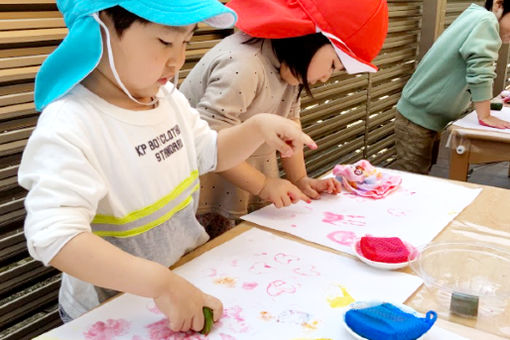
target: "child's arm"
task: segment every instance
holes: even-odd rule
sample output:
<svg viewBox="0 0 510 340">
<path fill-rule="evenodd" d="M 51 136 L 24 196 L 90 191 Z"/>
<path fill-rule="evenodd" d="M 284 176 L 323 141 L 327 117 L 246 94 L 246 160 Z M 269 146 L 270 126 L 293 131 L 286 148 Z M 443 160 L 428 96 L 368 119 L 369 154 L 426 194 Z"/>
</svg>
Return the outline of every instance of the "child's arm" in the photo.
<svg viewBox="0 0 510 340">
<path fill-rule="evenodd" d="M 278 150 L 283 158 L 292 156 L 296 152 L 302 149 L 304 143 L 313 150 L 317 147 L 311 138 L 302 132 L 298 125 L 288 119 L 272 114 L 266 114 L 262 113 L 254 116 L 247 120 L 243 123 L 230 128 L 224 129 L 219 132 L 217 140 L 217 146 L 218 152 L 216 170 L 218 172 L 224 171 L 233 167 L 239 164 L 246 159 L 264 142 Z"/>
<path fill-rule="evenodd" d="M 296 203 L 301 200 L 309 202 L 309 198 L 305 195 L 293 184 L 286 180 L 278 178 L 271 178 L 267 177 L 261 172 L 246 162 L 244 162 L 239 165 L 231 169 L 218 173 L 228 180 L 242 189 L 247 191 L 253 195 L 259 196 L 263 199 L 272 203 L 278 208 L 290 205 L 292 203 Z"/>
<path fill-rule="evenodd" d="M 484 125 L 488 126 L 502 129 L 506 129 L 510 128 L 510 122 L 500 119 L 491 115 L 490 106 L 490 100 L 485 100 L 487 101 L 474 102 L 474 106 L 476 111 L 479 122 Z"/>
<path fill-rule="evenodd" d="M 190 330 L 199 331 L 203 328 L 204 322 L 202 307 L 207 306 L 213 310 L 215 322 L 222 316 L 222 303 L 217 299 L 204 293 L 186 280 L 160 264 L 134 256 L 116 247 L 99 237 L 89 232 L 79 234 L 67 242 L 64 246 L 50 262 L 52 266 L 81 280 L 86 281 L 98 286 L 147 297 L 153 298 L 157 306 L 170 320 L 170 328 L 174 331 L 185 331 Z"/>
<path fill-rule="evenodd" d="M 320 193 L 325 192 L 332 194 L 338 194 L 341 190 L 341 185 L 335 178 L 319 179 L 315 179 L 308 177 L 304 160 L 304 154 L 302 149 L 296 152 L 292 157 L 286 158 L 282 158 L 282 165 L 286 173 L 287 178 L 299 188 L 304 193 L 309 197 L 315 199 L 320 199 Z M 299 125 L 300 125 L 299 119 L 294 121 Z"/>
</svg>

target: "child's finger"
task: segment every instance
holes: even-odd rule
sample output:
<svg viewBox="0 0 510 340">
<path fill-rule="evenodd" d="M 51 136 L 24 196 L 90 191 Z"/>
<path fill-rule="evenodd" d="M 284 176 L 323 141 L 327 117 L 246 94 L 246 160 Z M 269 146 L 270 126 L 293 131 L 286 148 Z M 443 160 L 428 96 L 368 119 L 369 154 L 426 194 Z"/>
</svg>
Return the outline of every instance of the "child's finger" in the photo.
<svg viewBox="0 0 510 340">
<path fill-rule="evenodd" d="M 292 156 L 293 152 L 293 148 L 287 143 L 285 142 L 280 138 L 275 138 L 275 139 L 271 141 L 272 146 L 275 147 L 278 152 L 282 155 L 280 156 L 284 158 Z"/>
<path fill-rule="evenodd" d="M 215 322 L 219 320 L 222 317 L 223 313 L 223 305 L 221 301 L 215 297 L 207 294 L 203 294 L 205 295 L 204 300 L 204 306 L 209 308 L 212 309 L 213 313 L 213 319 Z"/>
<path fill-rule="evenodd" d="M 181 330 L 184 324 L 184 318 L 180 317 L 179 317 L 173 313 L 174 315 L 169 318 L 169 327 L 172 331 L 177 332 Z"/>
<path fill-rule="evenodd" d="M 181 326 L 180 330 L 181 332 L 185 332 L 190 330 L 192 326 L 192 322 L 193 318 L 192 317 L 190 318 L 185 318 L 182 325 Z"/>
<path fill-rule="evenodd" d="M 292 204 L 291 199 L 289 195 L 288 194 L 283 196 L 282 197 L 282 202 L 284 207 L 286 207 Z"/>
<path fill-rule="evenodd" d="M 304 133 L 302 133 L 301 142 L 305 145 L 306 145 L 312 150 L 314 150 L 318 148 L 317 144 L 315 143 L 311 137 Z"/>
<path fill-rule="evenodd" d="M 294 203 L 296 203 L 300 201 L 301 200 L 306 202 L 307 203 L 311 203 L 311 199 L 304 193 L 301 190 L 297 189 L 294 191 L 293 192 L 293 196 L 295 199 Z"/>
<path fill-rule="evenodd" d="M 205 323 L 205 319 L 203 313 L 199 313 L 193 316 L 191 324 L 191 329 L 196 332 L 201 332 L 204 327 Z"/>
<path fill-rule="evenodd" d="M 318 199 L 320 198 L 320 194 L 317 191 L 310 187 L 307 187 L 304 191 L 303 189 L 304 194 L 305 194 L 309 197 L 313 199 Z"/>
<path fill-rule="evenodd" d="M 334 193 L 337 194 L 341 192 L 342 190 L 342 186 L 340 182 L 335 179 L 333 179 L 333 182 L 335 189 Z"/>
</svg>

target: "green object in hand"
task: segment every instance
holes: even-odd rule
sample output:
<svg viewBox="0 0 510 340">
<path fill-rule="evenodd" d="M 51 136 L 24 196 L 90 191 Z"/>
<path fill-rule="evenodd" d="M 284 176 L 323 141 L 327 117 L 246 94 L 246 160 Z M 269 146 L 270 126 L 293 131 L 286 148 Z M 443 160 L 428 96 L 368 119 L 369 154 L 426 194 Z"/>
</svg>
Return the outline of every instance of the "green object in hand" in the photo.
<svg viewBox="0 0 510 340">
<path fill-rule="evenodd" d="M 503 103 L 499 102 L 491 102 L 490 105 L 490 109 L 493 110 L 498 110 L 496 111 L 502 110 L 503 106 Z"/>
<path fill-rule="evenodd" d="M 212 326 L 214 322 L 213 316 L 213 312 L 211 308 L 207 307 L 203 307 L 204 321 L 204 326 L 200 333 L 205 335 L 209 334 L 212 328 Z"/>
</svg>

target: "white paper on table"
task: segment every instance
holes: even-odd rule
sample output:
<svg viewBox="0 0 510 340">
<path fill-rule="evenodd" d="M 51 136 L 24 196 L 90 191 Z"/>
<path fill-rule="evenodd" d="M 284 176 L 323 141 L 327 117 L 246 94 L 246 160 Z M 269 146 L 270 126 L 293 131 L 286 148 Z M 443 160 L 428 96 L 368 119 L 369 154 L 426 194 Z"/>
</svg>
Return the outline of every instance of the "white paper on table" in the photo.
<svg viewBox="0 0 510 340">
<path fill-rule="evenodd" d="M 460 127 L 480 130 L 484 130 L 496 132 L 506 133 L 510 133 L 510 129 L 501 129 L 484 126 L 480 125 L 478 121 L 478 118 L 475 110 L 452 124 Z M 504 106 L 501 111 L 491 110 L 491 115 L 503 120 L 510 121 L 510 108 Z"/>
<path fill-rule="evenodd" d="M 469 188 L 432 177 L 385 169 L 379 169 L 383 172 L 396 174 L 402 177 L 402 183 L 399 189 L 382 199 L 364 198 L 344 191 L 338 195 L 325 195 L 309 204 L 301 201 L 291 206 L 279 209 L 271 205 L 241 217 L 243 219 L 260 225 L 289 233 L 310 241 L 341 251 L 354 254 L 352 247 L 356 240 L 365 235 L 380 237 L 398 237 L 418 247 L 426 245 L 456 216 L 477 197 L 481 190 Z"/>
<path fill-rule="evenodd" d="M 151 299 L 125 294 L 104 304 L 81 317 L 41 336 L 38 340 L 79 339 L 95 340 L 116 339 L 142 340 L 199 339 L 221 340 L 259 339 L 351 339 L 340 320 L 346 306 L 355 300 L 383 300 L 395 303 L 403 303 L 423 282 L 416 276 L 399 272 L 381 271 L 367 266 L 358 261 L 298 243 L 258 229 L 252 229 L 203 254 L 175 271 L 204 291 L 219 298 L 224 303 L 224 316 L 207 337 L 197 334 L 174 334 L 168 328 L 168 321 L 155 307 Z"/>
</svg>

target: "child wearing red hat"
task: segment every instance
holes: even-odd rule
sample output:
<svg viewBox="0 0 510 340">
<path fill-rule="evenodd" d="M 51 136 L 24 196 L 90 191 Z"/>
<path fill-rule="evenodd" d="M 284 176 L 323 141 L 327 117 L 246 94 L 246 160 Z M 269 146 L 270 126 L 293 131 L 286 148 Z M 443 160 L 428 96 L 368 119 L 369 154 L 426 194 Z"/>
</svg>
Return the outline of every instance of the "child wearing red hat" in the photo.
<svg viewBox="0 0 510 340">
<path fill-rule="evenodd" d="M 395 124 L 395 133 L 397 161 L 391 166 L 396 169 L 425 174 L 429 172 L 437 156 L 441 131 L 451 122 L 459 118 L 473 102 L 480 124 L 498 128 L 510 128 L 510 123 L 490 115 L 490 102 L 495 74 L 495 65 L 502 42 L 509 43 L 510 36 L 510 0 L 486 0 L 485 8 L 473 4 L 460 15 L 437 40 L 421 61 L 413 75 L 404 88 L 402 95 L 397 105 L 397 112 Z"/>
<path fill-rule="evenodd" d="M 207 53 L 185 79 L 180 89 L 213 129 L 220 130 L 240 123 L 253 116 L 263 112 L 280 115 L 299 123 L 300 101 L 299 96 L 302 89 L 310 93 L 309 84 L 327 81 L 334 71 L 344 70 L 351 74 L 362 72 L 374 72 L 378 69 L 371 63 L 382 47 L 387 31 L 388 17 L 386 0 L 233 0 L 226 4 L 239 15 L 237 26 L 240 31 L 226 38 Z M 275 150 L 264 144 L 244 163 L 235 168 L 221 174 L 210 174 L 202 177 L 199 210 L 200 220 L 211 234 L 215 234 L 232 225 L 233 219 L 261 207 L 267 200 L 280 207 L 296 202 L 296 190 L 300 190 L 310 198 L 318 199 L 321 193 L 338 193 L 342 186 L 334 179 L 314 179 L 307 176 L 303 153 L 281 161 L 288 180 L 279 179 L 279 171 Z"/>
</svg>

